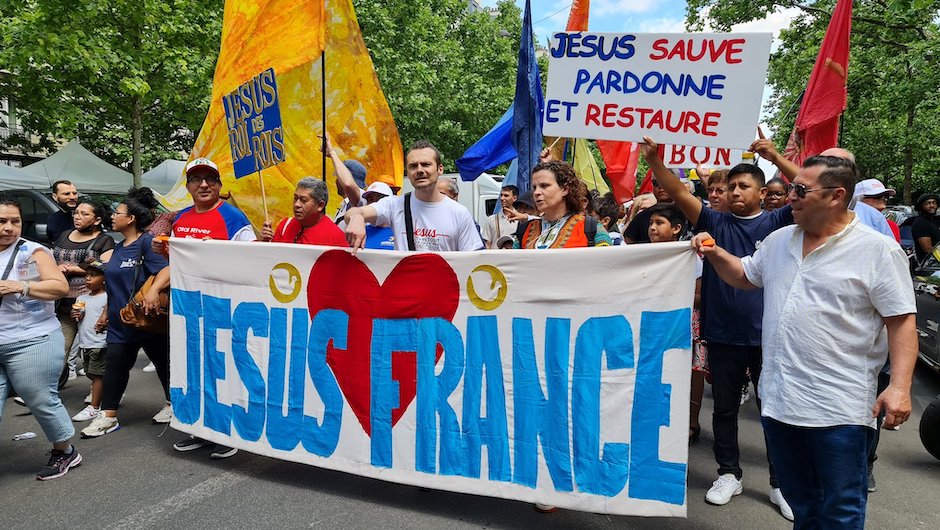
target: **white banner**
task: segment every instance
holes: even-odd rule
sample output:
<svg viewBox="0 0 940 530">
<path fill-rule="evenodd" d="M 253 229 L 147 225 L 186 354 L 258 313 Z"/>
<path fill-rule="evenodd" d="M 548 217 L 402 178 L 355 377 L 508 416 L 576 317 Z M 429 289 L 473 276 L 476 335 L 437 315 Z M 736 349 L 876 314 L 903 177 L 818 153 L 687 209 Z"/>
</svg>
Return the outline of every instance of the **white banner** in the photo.
<svg viewBox="0 0 940 530">
<path fill-rule="evenodd" d="M 685 516 L 691 332 L 695 256 L 686 242 L 589 249 L 422 254 L 380 251 L 351 254 L 346 250 L 296 245 L 187 240 L 172 238 L 171 387 L 175 429 L 220 443 L 275 458 L 411 485 L 546 504 L 589 512 L 654 516 Z"/>
<path fill-rule="evenodd" d="M 550 58 L 543 130 L 545 135 L 640 142 L 645 134 L 661 144 L 736 148 L 745 149 L 751 144 L 758 121 L 772 38 L 770 33 L 696 34 L 634 34 L 557 32 L 550 41 Z"/>
</svg>

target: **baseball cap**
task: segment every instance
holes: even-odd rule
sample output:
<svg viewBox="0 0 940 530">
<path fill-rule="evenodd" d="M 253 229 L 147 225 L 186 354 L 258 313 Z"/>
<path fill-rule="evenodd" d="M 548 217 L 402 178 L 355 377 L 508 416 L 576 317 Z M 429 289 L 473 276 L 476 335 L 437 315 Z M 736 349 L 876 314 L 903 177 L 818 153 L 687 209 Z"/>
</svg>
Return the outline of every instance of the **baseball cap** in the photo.
<svg viewBox="0 0 940 530">
<path fill-rule="evenodd" d="M 86 263 L 80 265 L 81 268 L 86 271 L 91 270 L 95 270 L 104 275 L 105 264 L 97 260 L 95 260 L 90 262 Z"/>
<path fill-rule="evenodd" d="M 383 182 L 373 182 L 366 190 L 362 197 L 366 198 L 370 194 L 378 194 L 384 196 L 389 196 L 394 195 L 393 191 L 389 185 Z"/>
<path fill-rule="evenodd" d="M 373 182 L 381 182 L 387 184 L 390 188 L 395 195 L 400 191 L 401 187 L 397 185 L 395 181 L 391 176 L 386 174 L 382 174 L 375 178 Z"/>
<path fill-rule="evenodd" d="M 528 191 L 523 193 L 514 201 L 513 206 L 515 207 L 516 204 L 520 203 L 531 208 L 536 208 L 532 191 Z"/>
<path fill-rule="evenodd" d="M 896 190 L 885 187 L 881 181 L 877 179 L 867 179 L 857 183 L 853 195 L 855 197 L 872 197 L 887 194 L 892 197 L 896 194 Z"/>
<path fill-rule="evenodd" d="M 343 163 L 350 172 L 357 185 L 361 188 L 365 187 L 365 183 L 367 171 L 365 166 L 357 160 L 345 160 Z"/>
<path fill-rule="evenodd" d="M 506 243 L 514 243 L 514 237 L 510 235 L 503 235 L 498 238 L 493 248 L 500 248 Z"/>
<path fill-rule="evenodd" d="M 197 158 L 186 164 L 186 175 L 188 176 L 197 169 L 206 168 L 212 171 L 216 176 L 220 178 L 220 173 L 217 165 L 208 158 Z"/>
</svg>

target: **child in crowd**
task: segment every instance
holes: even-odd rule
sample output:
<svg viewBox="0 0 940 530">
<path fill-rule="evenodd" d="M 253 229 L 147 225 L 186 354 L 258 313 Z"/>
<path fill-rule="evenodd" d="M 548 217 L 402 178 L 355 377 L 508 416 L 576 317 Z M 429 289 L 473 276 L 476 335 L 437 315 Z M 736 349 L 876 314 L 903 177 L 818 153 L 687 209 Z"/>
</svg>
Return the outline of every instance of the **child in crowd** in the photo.
<svg viewBox="0 0 940 530">
<path fill-rule="evenodd" d="M 612 245 L 621 245 L 623 240 L 622 235 L 619 230 L 618 224 L 620 208 L 611 192 L 609 192 L 603 196 L 598 196 L 592 200 L 591 209 L 593 212 L 593 216 L 597 218 L 599 223 L 607 230 L 612 240 Z"/>
<path fill-rule="evenodd" d="M 78 342 L 79 356 L 83 359 L 86 376 L 91 380 L 91 399 L 89 404 L 71 419 L 76 422 L 88 421 L 94 419 L 100 411 L 105 364 L 106 334 L 104 330 L 99 331 L 96 325 L 99 317 L 107 308 L 107 295 L 104 289 L 105 280 L 103 264 L 97 260 L 85 265 L 85 281 L 89 292 L 78 296 L 72 308 L 72 317 L 79 322 L 76 340 Z"/>
<path fill-rule="evenodd" d="M 781 208 L 787 204 L 790 190 L 790 185 L 778 176 L 767 181 L 766 186 L 767 192 L 763 203 L 765 211 L 772 211 Z"/>
<path fill-rule="evenodd" d="M 701 278 L 703 267 L 701 258 L 696 262 L 695 281 L 695 292 L 692 327 L 693 337 L 692 368 L 690 402 L 689 435 L 689 443 L 695 442 L 699 437 L 701 432 L 699 418 L 704 389 L 704 385 L 708 370 L 707 350 L 700 334 L 700 316 L 699 311 Z M 649 229 L 649 236 L 651 243 L 662 242 L 678 241 L 686 230 L 687 221 L 681 211 L 676 205 L 668 203 L 655 204 L 649 209 L 651 213 Z"/>
</svg>

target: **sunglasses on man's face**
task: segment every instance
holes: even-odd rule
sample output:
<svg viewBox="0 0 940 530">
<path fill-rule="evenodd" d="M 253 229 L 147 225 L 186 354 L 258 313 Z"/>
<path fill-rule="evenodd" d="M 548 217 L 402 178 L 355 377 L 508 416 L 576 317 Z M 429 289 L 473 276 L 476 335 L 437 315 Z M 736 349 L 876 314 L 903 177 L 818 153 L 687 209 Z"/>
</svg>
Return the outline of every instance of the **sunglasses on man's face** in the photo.
<svg viewBox="0 0 940 530">
<path fill-rule="evenodd" d="M 806 197 L 807 193 L 824 190 L 836 189 L 841 188 L 837 186 L 833 187 L 823 187 L 812 189 L 808 189 L 805 185 L 801 184 L 793 184 L 792 189 L 798 197 L 802 199 Z"/>
<path fill-rule="evenodd" d="M 208 185 L 216 185 L 221 183 L 220 178 L 213 176 L 202 176 L 194 175 L 187 177 L 187 183 L 192 184 L 200 184 L 200 186 L 204 180 Z"/>
</svg>

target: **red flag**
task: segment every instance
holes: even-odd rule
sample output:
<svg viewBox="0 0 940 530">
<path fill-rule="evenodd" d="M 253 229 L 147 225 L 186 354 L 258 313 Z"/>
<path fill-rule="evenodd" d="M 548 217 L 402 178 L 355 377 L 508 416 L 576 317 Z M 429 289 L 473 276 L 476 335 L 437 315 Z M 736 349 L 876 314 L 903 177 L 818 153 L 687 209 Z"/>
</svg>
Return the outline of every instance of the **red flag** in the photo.
<svg viewBox="0 0 940 530">
<path fill-rule="evenodd" d="M 793 133 L 784 152 L 790 160 L 800 164 L 806 159 L 838 144 L 839 119 L 847 104 L 847 90 L 846 86 L 850 46 L 852 0 L 838 0 L 803 97 Z"/>
<path fill-rule="evenodd" d="M 639 157 L 638 145 L 632 142 L 625 142 L 598 140 L 597 145 L 606 164 L 606 175 L 612 186 L 612 190 L 618 203 L 623 203 L 633 198 L 636 181 L 636 175 Z"/>
<path fill-rule="evenodd" d="M 588 21 L 590 5 L 590 0 L 574 0 L 572 3 L 568 21 L 566 28 L 566 31 L 588 31 Z"/>
</svg>

